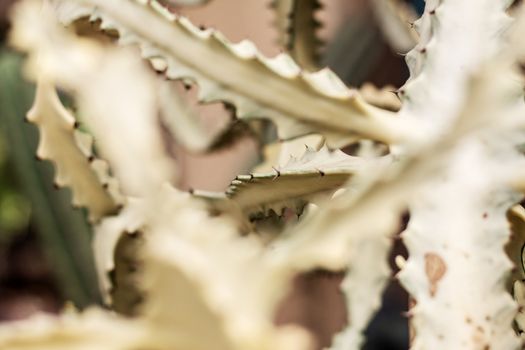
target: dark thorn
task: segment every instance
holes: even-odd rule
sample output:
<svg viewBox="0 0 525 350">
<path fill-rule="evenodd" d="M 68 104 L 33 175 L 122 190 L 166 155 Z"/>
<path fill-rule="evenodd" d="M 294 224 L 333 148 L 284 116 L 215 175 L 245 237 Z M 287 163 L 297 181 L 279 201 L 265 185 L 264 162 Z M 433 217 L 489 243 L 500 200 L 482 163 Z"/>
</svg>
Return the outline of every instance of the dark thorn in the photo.
<svg viewBox="0 0 525 350">
<path fill-rule="evenodd" d="M 280 171 L 276 169 L 276 168 L 272 166 L 272 168 L 276 173 L 276 175 L 277 173 L 276 178 L 281 176 L 281 175 Z"/>
<path fill-rule="evenodd" d="M 102 185 L 103 189 L 108 189 L 109 188 L 109 184 L 107 183 L 103 183 Z"/>
<path fill-rule="evenodd" d="M 194 194 L 195 190 L 193 188 L 189 188 L 188 191 L 189 194 Z"/>
<path fill-rule="evenodd" d="M 74 121 L 73 126 L 74 129 L 78 129 L 80 127 L 80 123 L 78 121 Z"/>
<path fill-rule="evenodd" d="M 250 180 L 253 180 L 254 179 L 254 175 L 250 173 L 249 176 L 250 174 Z"/>
<path fill-rule="evenodd" d="M 60 188 L 58 184 L 57 183 L 53 183 L 53 187 L 55 190 L 59 190 Z"/>
<path fill-rule="evenodd" d="M 36 161 L 42 161 L 42 158 L 40 156 L 36 155 L 34 157 Z"/>
<path fill-rule="evenodd" d="M 88 158 L 87 157 L 89 163 L 92 163 L 95 159 L 96 158 L 92 155 L 89 155 Z"/>
<path fill-rule="evenodd" d="M 428 51 L 427 50 L 424 46 L 424 48 L 420 49 L 420 53 L 423 54 L 424 54 Z"/>
<path fill-rule="evenodd" d="M 435 9 L 432 10 L 428 13 L 431 15 L 435 15 L 436 11 Z"/>
<path fill-rule="evenodd" d="M 188 91 L 192 88 L 191 84 L 184 82 L 183 84 L 186 91 Z"/>
<path fill-rule="evenodd" d="M 199 29 L 203 31 L 207 29 L 206 28 L 204 25 L 199 25 Z"/>
<path fill-rule="evenodd" d="M 399 91 L 388 91 L 393 94 L 394 94 L 394 96 L 400 100 L 401 100 L 398 94 L 399 94 Z"/>
<path fill-rule="evenodd" d="M 319 173 L 321 176 L 322 177 L 326 176 L 325 175 L 325 172 L 321 170 L 317 169 Z"/>
</svg>

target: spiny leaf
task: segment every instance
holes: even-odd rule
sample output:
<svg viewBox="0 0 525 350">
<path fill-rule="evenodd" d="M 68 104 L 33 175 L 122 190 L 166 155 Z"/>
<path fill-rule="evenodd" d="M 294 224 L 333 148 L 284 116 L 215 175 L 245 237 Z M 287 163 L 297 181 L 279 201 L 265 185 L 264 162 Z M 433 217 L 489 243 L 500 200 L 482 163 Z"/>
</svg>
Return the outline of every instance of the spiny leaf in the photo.
<svg viewBox="0 0 525 350">
<path fill-rule="evenodd" d="M 264 256 L 264 247 L 255 237 L 239 237 L 234 224 L 224 217 L 210 217 L 206 207 L 186 194 L 167 187 L 149 200 L 159 204 L 153 211 L 151 206 L 145 205 L 146 248 L 144 254 L 144 290 L 148 296 L 143 307 L 143 316 L 155 331 L 155 342 L 165 348 L 207 350 L 211 348 L 225 350 L 251 350 L 303 349 L 308 348 L 306 334 L 295 327 L 275 327 L 272 320 L 278 302 L 284 295 L 292 272 L 281 265 L 275 265 Z"/>
<path fill-rule="evenodd" d="M 355 174 L 365 172 L 387 160 L 365 160 L 347 155 L 340 151 L 329 152 L 328 147 L 324 147 L 318 151 L 307 148 L 302 157 L 296 158 L 291 156 L 288 162 L 283 167 L 274 168 L 272 172 L 258 174 L 240 175 L 235 178 L 227 189 L 224 198 L 219 194 L 213 196 L 199 191 L 195 192 L 196 197 L 207 198 L 211 206 L 220 210 L 237 208 L 251 219 L 274 212 L 278 215 L 282 215 L 286 207 L 292 209 L 297 213 L 301 213 L 305 204 L 319 197 L 326 196 L 340 188 Z"/>
<path fill-rule="evenodd" d="M 319 52 L 321 41 L 316 34 L 321 24 L 315 17 L 316 11 L 320 9 L 322 6 L 319 0 L 273 0 L 271 6 L 275 11 L 275 23 L 278 33 L 278 42 L 303 69 L 314 71 L 318 70 L 319 56 Z"/>
<path fill-rule="evenodd" d="M 413 133 L 411 122 L 397 120 L 391 113 L 366 104 L 355 90 L 350 90 L 332 73 L 326 69 L 315 73 L 305 73 L 286 55 L 280 55 L 272 59 L 264 58 L 249 41 L 231 44 L 220 33 L 209 30 L 201 30 L 182 17 L 178 17 L 168 12 L 155 1 L 149 1 L 145 4 L 123 0 L 112 1 L 86 0 L 81 3 L 89 4 L 81 8 L 69 1 L 55 0 L 62 19 L 66 23 L 90 14 L 93 20 L 101 19 L 104 28 L 117 30 L 121 34 L 120 43 L 137 44 L 141 47 L 144 57 L 155 60 L 157 67 L 165 69 L 168 77 L 173 79 L 184 78 L 194 79 L 200 84 L 200 97 L 202 101 L 226 101 L 236 105 L 238 118 L 270 118 L 277 124 L 281 139 L 296 137 L 319 129 L 331 140 L 339 144 L 351 138 L 361 137 L 377 139 L 388 143 L 406 140 Z M 210 60 L 216 64 L 210 65 Z"/>
<path fill-rule="evenodd" d="M 106 191 L 98 176 L 91 166 L 90 154 L 91 150 L 84 148 L 84 153 L 75 137 L 75 119 L 62 105 L 52 85 L 41 80 L 38 85 L 34 105 L 27 115 L 27 119 L 37 125 L 40 131 L 40 141 L 37 153 L 38 158 L 50 160 L 55 164 L 56 172 L 55 182 L 58 186 L 71 188 L 73 204 L 88 208 L 91 220 L 97 220 L 104 216 L 117 211 L 119 203 Z M 109 179 L 108 174 L 104 175 Z"/>
<path fill-rule="evenodd" d="M 29 7 L 35 4 L 28 2 L 21 5 L 14 13 L 15 23 L 11 36 L 13 45 L 28 52 L 27 71 L 32 79 L 44 72 L 45 76 L 65 91 L 72 92 L 79 108 L 79 113 L 96 139 L 98 148 L 101 154 L 110 164 L 118 180 L 125 195 L 141 195 L 166 181 L 171 181 L 174 177 L 174 164 L 165 151 L 160 134 L 158 119 L 159 108 L 157 103 L 159 96 L 157 81 L 154 76 L 130 50 L 105 46 L 92 39 L 83 39 L 68 32 L 57 23 L 50 8 L 44 7 L 41 11 L 47 15 L 38 15 L 30 11 L 24 11 L 24 6 Z M 115 103 L 115 101 L 126 101 L 126 103 Z"/>
</svg>

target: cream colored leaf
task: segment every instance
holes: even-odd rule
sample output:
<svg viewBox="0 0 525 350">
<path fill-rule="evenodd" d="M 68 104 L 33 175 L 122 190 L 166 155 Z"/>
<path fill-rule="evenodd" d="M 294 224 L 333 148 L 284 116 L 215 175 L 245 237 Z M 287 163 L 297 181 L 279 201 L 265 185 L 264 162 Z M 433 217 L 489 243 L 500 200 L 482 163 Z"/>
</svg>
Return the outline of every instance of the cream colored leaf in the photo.
<svg viewBox="0 0 525 350">
<path fill-rule="evenodd" d="M 387 86 L 379 88 L 370 83 L 366 83 L 361 86 L 359 90 L 364 99 L 369 103 L 378 107 L 389 110 L 394 111 L 399 111 L 402 105 L 400 98 L 396 96 L 397 92 L 395 86 Z"/>
<path fill-rule="evenodd" d="M 50 9 L 46 6 L 41 9 L 23 10 L 31 7 L 38 8 L 38 2 L 27 2 L 18 7 L 14 14 L 14 26 L 11 37 L 12 44 L 29 54 L 27 69 L 30 75 L 34 78 L 41 75 L 64 89 L 73 93 L 77 101 L 80 114 L 94 136 L 102 156 L 108 160 L 126 195 L 138 195 L 143 194 L 164 182 L 174 179 L 174 166 L 165 151 L 162 141 L 157 118 L 158 112 L 157 79 L 130 50 L 109 48 L 89 39 L 80 39 L 63 29 L 55 20 Z"/>
<path fill-rule="evenodd" d="M 38 314 L 28 319 L 0 325 L 0 348 L 7 350 L 129 350 L 140 348 L 143 332 L 136 322 L 125 320 L 115 316 L 108 312 L 97 309 L 89 309 L 81 314 L 67 313 L 60 316 L 52 315 Z"/>
<path fill-rule="evenodd" d="M 101 172 L 99 177 L 90 164 L 91 150 L 89 146 L 83 150 L 80 146 L 83 143 L 76 139 L 74 127 L 75 119 L 62 105 L 54 88 L 50 83 L 40 80 L 38 84 L 34 105 L 27 115 L 27 119 L 37 125 L 40 132 L 40 140 L 37 152 L 37 156 L 42 159 L 50 160 L 54 163 L 56 172 L 55 181 L 57 185 L 71 188 L 73 204 L 88 208 L 90 220 L 98 220 L 102 217 L 117 211 L 119 204 L 106 190 L 100 180 L 109 177 L 106 172 Z"/>
<path fill-rule="evenodd" d="M 281 265 L 275 265 L 264 256 L 263 245 L 254 236 L 240 237 L 233 223 L 223 217 L 209 217 L 207 209 L 189 196 L 166 187 L 157 196 L 150 199 L 159 204 L 154 210 L 151 206 L 145 206 L 147 226 L 146 236 L 148 237 L 144 261 L 145 279 L 144 289 L 148 297 L 142 313 L 150 324 L 155 334 L 154 342 L 169 348 L 198 350 L 219 349 L 257 350 L 306 349 L 308 344 L 305 334 L 294 327 L 277 328 L 273 323 L 273 316 L 277 303 L 286 291 L 292 271 Z"/>
<path fill-rule="evenodd" d="M 115 29 L 121 33 L 120 43 L 139 44 L 145 58 L 165 61 L 166 75 L 170 78 L 187 78 L 197 80 L 200 86 L 200 97 L 202 101 L 224 101 L 235 104 L 239 118 L 270 118 L 277 124 L 281 139 L 288 139 L 315 131 L 321 132 L 337 146 L 347 142 L 349 138 L 362 137 L 377 139 L 387 142 L 400 142 L 412 137 L 412 124 L 406 120 L 399 121 L 391 113 L 366 104 L 355 90 L 350 90 L 331 72 L 326 69 L 315 73 L 303 73 L 287 55 L 280 55 L 272 59 L 264 58 L 249 41 L 232 44 L 218 32 L 198 29 L 185 18 L 175 16 L 163 8 L 155 1 L 148 1 L 146 5 L 128 1 L 112 1 L 86 0 L 81 2 L 93 6 L 91 19 L 102 19 L 105 28 Z M 64 10 L 72 6 L 69 0 L 55 0 L 63 21 L 72 21 L 79 12 Z M 216 64 L 210 65 L 210 60 Z"/>
<path fill-rule="evenodd" d="M 297 63 L 301 68 L 312 71 L 318 70 L 321 40 L 316 33 L 321 24 L 315 17 L 316 13 L 322 6 L 319 0 L 275 0 L 270 4 L 275 11 L 275 26 L 278 32 L 278 42 L 280 46 L 284 48 Z"/>
<path fill-rule="evenodd" d="M 411 28 L 411 24 L 416 18 L 416 14 L 408 4 L 399 0 L 372 0 L 371 3 L 375 15 L 379 23 L 379 26 L 392 49 L 400 53 L 405 53 L 412 49 L 417 43 L 417 36 L 415 31 Z"/>
<path fill-rule="evenodd" d="M 225 198 L 220 194 L 211 194 L 199 191 L 195 192 L 196 197 L 207 199 L 211 206 L 219 210 L 235 210 L 239 209 L 252 220 L 273 212 L 281 216 L 286 208 L 292 209 L 297 213 L 301 213 L 305 205 L 310 201 L 325 198 L 347 183 L 355 174 L 362 174 L 380 169 L 389 163 L 389 158 L 367 160 L 349 156 L 339 150 L 331 152 L 326 146 L 317 151 L 307 148 L 300 158 L 290 157 L 285 165 L 274 169 L 269 173 L 242 175 L 237 176 L 232 182 L 226 191 Z"/>
</svg>

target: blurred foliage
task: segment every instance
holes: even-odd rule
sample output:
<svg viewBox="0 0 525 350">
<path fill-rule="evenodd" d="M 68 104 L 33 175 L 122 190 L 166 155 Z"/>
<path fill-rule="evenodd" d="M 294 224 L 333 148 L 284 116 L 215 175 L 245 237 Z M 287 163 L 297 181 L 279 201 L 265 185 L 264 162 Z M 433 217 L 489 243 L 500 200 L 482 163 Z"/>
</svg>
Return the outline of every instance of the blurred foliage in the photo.
<svg viewBox="0 0 525 350">
<path fill-rule="evenodd" d="M 53 166 L 49 163 L 36 160 L 34 156 L 38 140 L 38 133 L 34 126 L 24 123 L 24 116 L 31 106 L 35 88 L 21 78 L 21 56 L 3 48 L 0 52 L 0 133 L 0 225 L 1 235 L 6 237 L 7 233 L 21 231 L 31 220 L 35 225 L 43 248 L 65 297 L 81 308 L 100 301 L 93 259 L 91 253 L 90 229 L 84 212 L 71 207 L 70 192 L 64 189 L 58 190 L 53 186 Z M 19 193 L 16 188 L 23 189 Z"/>
</svg>

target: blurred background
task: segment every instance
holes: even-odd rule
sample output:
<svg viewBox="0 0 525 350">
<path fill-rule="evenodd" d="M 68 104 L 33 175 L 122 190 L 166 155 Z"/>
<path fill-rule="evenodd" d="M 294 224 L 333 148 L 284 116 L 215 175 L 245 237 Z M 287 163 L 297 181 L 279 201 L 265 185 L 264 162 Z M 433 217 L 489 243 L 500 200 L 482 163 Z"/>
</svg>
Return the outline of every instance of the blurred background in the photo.
<svg viewBox="0 0 525 350">
<path fill-rule="evenodd" d="M 33 103 L 33 86 L 23 80 L 20 70 L 21 57 L 9 49 L 7 42 L 9 9 L 17 0 L 0 0 L 0 322 L 25 318 L 38 311 L 59 312 L 69 300 L 80 308 L 99 303 L 100 299 L 90 249 L 90 230 L 82 210 L 71 207 L 68 189 L 57 189 L 53 184 L 53 170 L 51 165 L 35 158 L 38 135 L 35 127 L 24 122 L 24 115 Z M 393 41 L 374 5 L 375 0 L 325 0 L 316 17 L 323 24 L 317 32 L 322 41 L 321 62 L 335 71 L 347 84 L 359 87 L 365 82 L 371 82 L 379 87 L 390 85 L 393 90 L 402 85 L 409 75 L 402 54 L 408 50 L 406 44 Z M 319 349 L 329 345 L 332 335 L 343 327 L 346 321 L 343 298 L 338 288 L 344 272 L 313 271 L 296 278 L 293 290 L 283 303 L 275 321 L 280 324 L 299 323 L 315 333 Z M 188 16 L 195 24 L 218 29 L 233 41 L 248 39 L 254 42 L 264 54 L 272 56 L 284 50 L 278 43 L 274 14 L 269 6 L 270 0 L 212 0 L 205 6 L 173 9 Z M 248 135 L 226 150 L 204 155 L 191 154 L 181 150 L 176 152 L 177 161 L 182 164 L 183 172 L 180 187 L 223 191 L 232 178 L 254 164 L 257 159 L 257 141 Z M 406 349 L 408 336 L 407 320 L 402 313 L 407 310 L 408 297 L 395 280 L 385 294 L 385 303 L 368 330 L 369 335 L 366 350 Z M 218 128 L 228 122 L 228 116 L 220 105 L 202 107 L 203 120 L 210 129 Z M 406 1 L 414 18 L 423 10 L 424 5 L 422 1 Z M 403 247 L 398 243 L 392 255 L 405 254 Z M 407 219 L 400 221 L 400 232 Z"/>
</svg>

